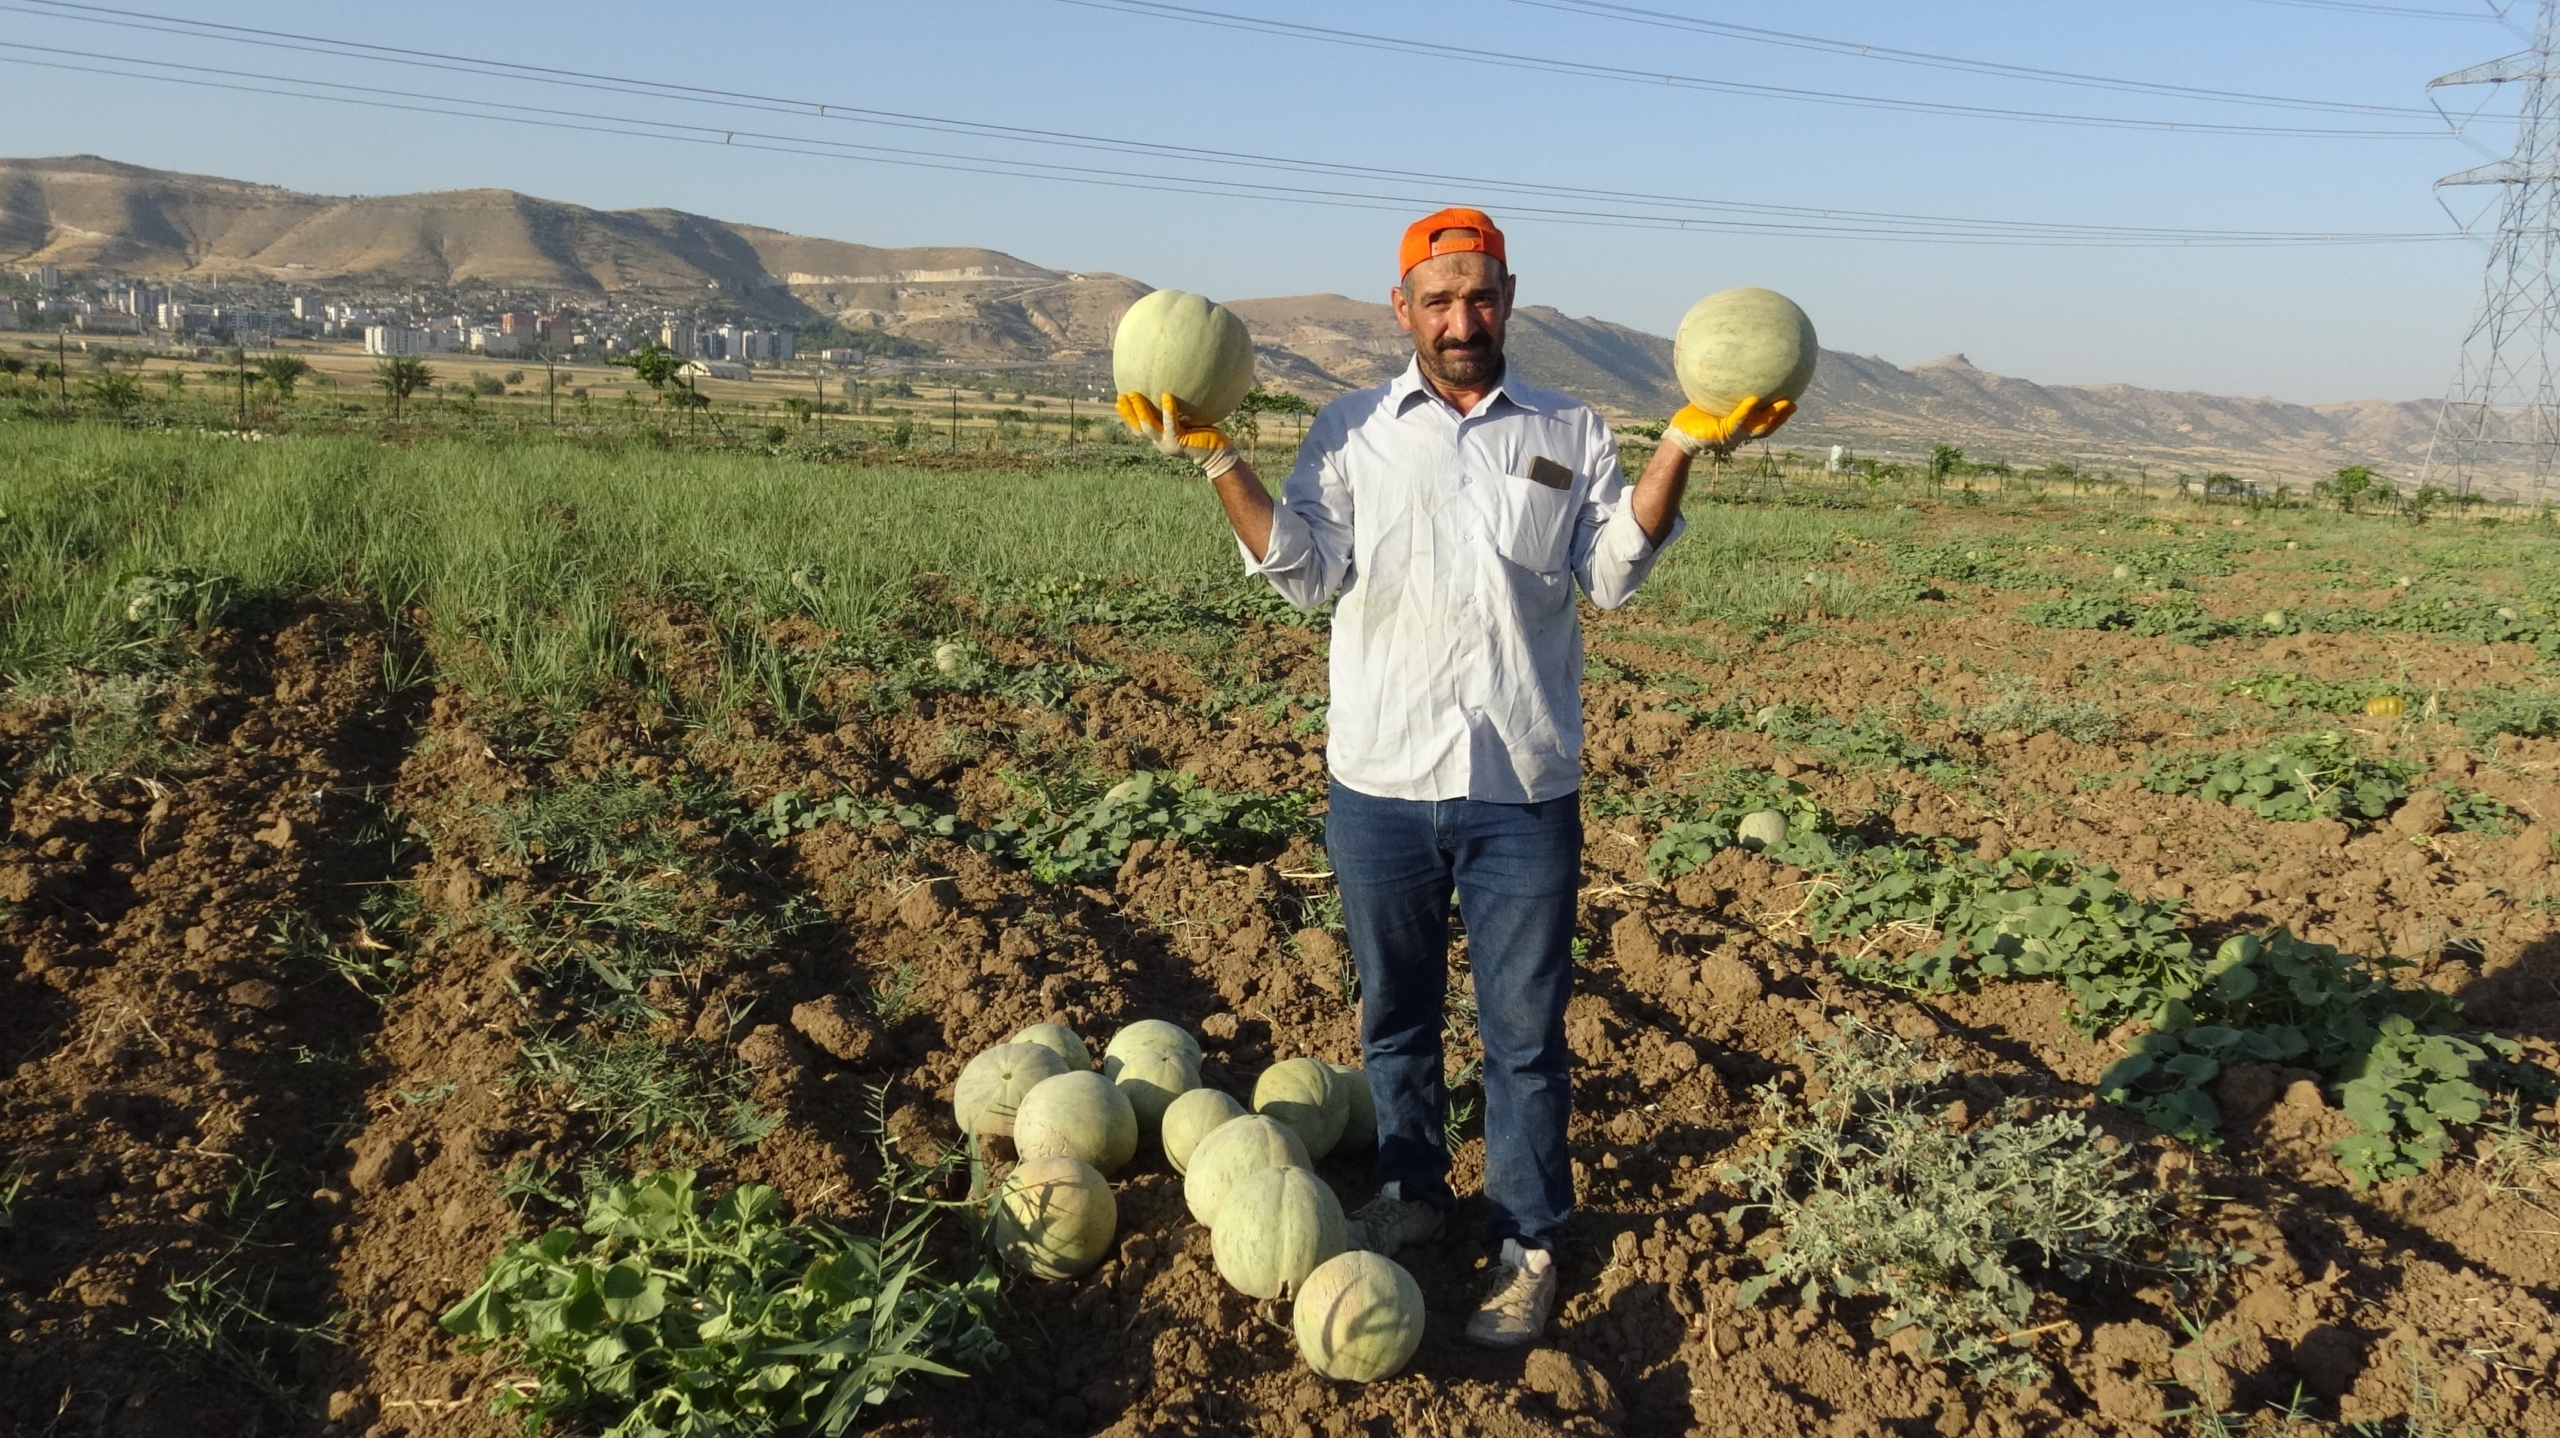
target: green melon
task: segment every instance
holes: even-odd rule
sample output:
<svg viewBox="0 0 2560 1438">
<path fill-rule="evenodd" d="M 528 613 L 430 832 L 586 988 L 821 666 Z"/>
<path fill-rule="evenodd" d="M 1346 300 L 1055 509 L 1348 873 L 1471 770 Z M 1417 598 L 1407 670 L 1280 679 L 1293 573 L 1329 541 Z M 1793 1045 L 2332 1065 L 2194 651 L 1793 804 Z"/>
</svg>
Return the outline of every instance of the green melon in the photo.
<svg viewBox="0 0 2560 1438">
<path fill-rule="evenodd" d="M 991 1237 L 998 1253 L 1017 1268 L 1043 1278 L 1068 1278 L 1092 1269 L 1108 1255 L 1116 1229 L 1116 1200 L 1107 1181 L 1092 1166 L 1070 1155 L 1049 1155 L 1023 1161 L 1000 1185 L 991 1216 Z"/>
<path fill-rule="evenodd" d="M 1349 1119 L 1349 1086 L 1338 1079 L 1329 1066 L 1319 1060 L 1301 1057 L 1282 1061 L 1265 1070 L 1253 1090 L 1254 1111 L 1277 1119 L 1296 1132 L 1311 1158 L 1323 1159 L 1339 1142 Z"/>
<path fill-rule="evenodd" d="M 1052 1050 L 1033 1043 L 1006 1043 L 989 1049 L 970 1061 L 954 1085 L 954 1113 L 963 1135 L 1010 1136 L 1018 1103 L 1037 1083 L 1065 1072 L 1065 1062 Z"/>
<path fill-rule="evenodd" d="M 1418 1284 L 1404 1268 L 1383 1256 L 1363 1251 L 1347 1251 L 1329 1259 L 1308 1274 L 1298 1288 L 1291 1321 L 1303 1358 L 1316 1373 L 1330 1379 L 1366 1383 L 1392 1375 L 1413 1357 L 1422 1337 L 1425 1320 L 1424 1302 Z"/>
<path fill-rule="evenodd" d="M 1245 324 L 1231 312 L 1201 296 L 1176 290 L 1157 290 L 1141 298 L 1122 317 L 1115 332 L 1112 361 L 1115 392 L 1137 392 L 1155 404 L 1165 392 L 1174 394 L 1186 418 L 1197 425 L 1214 425 L 1226 419 L 1253 384 L 1254 350 Z"/>
<path fill-rule="evenodd" d="M 1820 351 L 1813 323 L 1793 301 L 1766 288 L 1742 287 L 1719 291 L 1698 301 L 1683 319 L 1675 337 L 1674 369 L 1688 401 L 1712 417 L 1723 419 L 1745 399 L 1799 399 L 1813 380 Z"/>
<path fill-rule="evenodd" d="M 1261 1169 L 1279 1166 L 1305 1168 L 1309 1162 L 1305 1147 L 1295 1133 L 1276 1120 L 1259 1114 L 1245 1114 L 1214 1129 L 1193 1148 L 1185 1173 L 1184 1198 L 1190 1212 L 1202 1225 L 1213 1225 L 1222 1204 L 1236 1184 Z"/>
<path fill-rule="evenodd" d="M 1142 1133 L 1157 1133 L 1166 1108 L 1180 1095 L 1199 1087 L 1198 1061 L 1175 1048 L 1146 1048 L 1106 1058 L 1102 1074 L 1119 1087 L 1133 1107 Z"/>
<path fill-rule="evenodd" d="M 1181 1052 L 1197 1065 L 1203 1056 L 1200 1044 L 1192 1035 L 1177 1025 L 1158 1019 L 1142 1019 L 1128 1025 L 1115 1034 L 1105 1050 L 1106 1073 L 1109 1059 L 1155 1049 L 1172 1049 Z"/>
<path fill-rule="evenodd" d="M 1034 1086 L 1019 1103 L 1012 1134 L 1017 1154 L 1024 1159 L 1055 1154 L 1074 1155 L 1108 1176 L 1126 1164 L 1136 1151 L 1139 1137 L 1138 1119 L 1123 1088 L 1091 1070 L 1061 1073 Z"/>
<path fill-rule="evenodd" d="M 1186 1172 L 1196 1147 L 1211 1132 L 1245 1113 L 1244 1105 L 1221 1090 L 1196 1087 L 1176 1097 L 1163 1112 L 1158 1133 L 1164 1152 L 1177 1173 Z"/>
<path fill-rule="evenodd" d="M 1027 1027 L 1007 1042 L 1037 1044 L 1058 1054 L 1069 1073 L 1094 1069 L 1094 1061 L 1088 1046 L 1072 1029 L 1062 1023 L 1042 1022 Z"/>
<path fill-rule="evenodd" d="M 1345 1127 L 1336 1147 L 1337 1151 L 1354 1151 L 1374 1145 L 1376 1137 L 1376 1119 L 1374 1095 L 1362 1067 L 1327 1063 L 1347 1090 L 1349 1102 Z"/>
<path fill-rule="evenodd" d="M 1213 1259 L 1220 1275 L 1242 1293 L 1259 1298 L 1287 1297 L 1319 1265 L 1345 1250 L 1347 1222 L 1339 1201 L 1326 1183 L 1311 1172 L 1295 1167 L 1270 1167 L 1246 1176 L 1229 1193 L 1212 1226 Z"/>
<path fill-rule="evenodd" d="M 1736 837 L 1741 846 L 1756 851 L 1770 849 L 1783 844 L 1788 837 L 1789 825 L 1785 814 L 1776 810 L 1761 810 L 1744 815 L 1736 826 Z"/>
</svg>

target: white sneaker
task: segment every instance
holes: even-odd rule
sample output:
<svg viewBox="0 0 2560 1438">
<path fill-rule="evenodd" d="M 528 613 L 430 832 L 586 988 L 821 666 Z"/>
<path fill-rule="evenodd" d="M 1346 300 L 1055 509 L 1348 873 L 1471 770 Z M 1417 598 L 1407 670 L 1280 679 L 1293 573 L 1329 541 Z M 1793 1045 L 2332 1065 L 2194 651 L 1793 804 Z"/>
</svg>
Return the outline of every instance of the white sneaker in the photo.
<svg viewBox="0 0 2560 1438">
<path fill-rule="evenodd" d="M 1477 1345 L 1494 1348 L 1521 1348 L 1538 1340 L 1548 1320 L 1560 1285 L 1552 1254 L 1541 1248 L 1525 1248 L 1515 1239 L 1506 1239 L 1494 1268 L 1494 1277 L 1487 1295 L 1467 1323 L 1466 1336 Z"/>
<path fill-rule="evenodd" d="M 1429 1204 L 1402 1199 L 1399 1181 L 1383 1185 L 1379 1195 L 1350 1216 L 1347 1237 L 1348 1246 L 1392 1258 L 1400 1248 L 1438 1238 L 1446 1223 L 1443 1211 Z"/>
</svg>

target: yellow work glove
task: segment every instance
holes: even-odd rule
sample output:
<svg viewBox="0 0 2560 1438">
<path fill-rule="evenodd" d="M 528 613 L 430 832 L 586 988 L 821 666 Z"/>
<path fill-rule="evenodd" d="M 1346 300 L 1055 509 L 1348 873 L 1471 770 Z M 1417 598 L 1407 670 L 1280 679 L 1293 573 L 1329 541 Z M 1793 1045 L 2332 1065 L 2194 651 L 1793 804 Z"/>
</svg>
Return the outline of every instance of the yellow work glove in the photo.
<svg viewBox="0 0 2560 1438">
<path fill-rule="evenodd" d="M 1755 396 L 1744 399 L 1731 413 L 1719 419 L 1689 404 L 1667 420 L 1663 438 L 1693 458 L 1704 452 L 1724 458 L 1743 442 L 1765 438 L 1785 423 L 1797 409 L 1793 400 L 1764 401 Z"/>
<path fill-rule="evenodd" d="M 1206 477 L 1214 481 L 1236 467 L 1238 457 L 1228 436 L 1216 427 L 1189 427 L 1182 419 L 1175 397 L 1168 392 L 1154 402 L 1138 391 L 1122 392 L 1116 403 L 1117 412 L 1130 429 L 1169 456 L 1188 458 L 1199 466 Z"/>
</svg>

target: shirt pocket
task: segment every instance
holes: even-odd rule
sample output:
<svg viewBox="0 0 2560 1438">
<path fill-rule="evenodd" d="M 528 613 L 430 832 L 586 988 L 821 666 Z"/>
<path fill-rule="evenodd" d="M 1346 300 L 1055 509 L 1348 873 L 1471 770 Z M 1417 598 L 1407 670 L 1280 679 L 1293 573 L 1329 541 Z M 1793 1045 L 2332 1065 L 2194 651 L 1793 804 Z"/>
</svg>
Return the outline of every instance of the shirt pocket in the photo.
<svg viewBox="0 0 2560 1438">
<path fill-rule="evenodd" d="M 1553 487 L 1522 473 L 1495 473 L 1485 487 L 1493 502 L 1487 511 L 1494 547 L 1505 559 L 1522 568 L 1543 573 L 1558 573 L 1566 567 L 1575 511 L 1575 485 L 1569 481 L 1564 487 Z"/>
</svg>

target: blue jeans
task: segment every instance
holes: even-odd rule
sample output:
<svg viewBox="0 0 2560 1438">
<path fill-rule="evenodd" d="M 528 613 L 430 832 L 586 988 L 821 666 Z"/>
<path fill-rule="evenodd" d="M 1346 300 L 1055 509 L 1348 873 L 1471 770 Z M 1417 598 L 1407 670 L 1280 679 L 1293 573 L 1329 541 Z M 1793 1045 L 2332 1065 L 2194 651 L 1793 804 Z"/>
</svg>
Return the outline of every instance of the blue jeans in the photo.
<svg viewBox="0 0 2560 1438">
<path fill-rule="evenodd" d="M 1572 982 L 1571 948 L 1583 837 L 1578 794 L 1533 804 L 1392 800 L 1364 794 L 1333 782 L 1325 837 L 1361 986 L 1361 1036 L 1378 1122 L 1377 1178 L 1398 1183 L 1404 1198 L 1454 1207 L 1443 1127 L 1447 1101 L 1442 1040 L 1452 889 L 1467 933 L 1484 1057 L 1487 1237 L 1552 1248 L 1560 1242 L 1574 1202 L 1567 1135 L 1570 1106 L 1570 1058 L 1563 1025 Z"/>
</svg>

